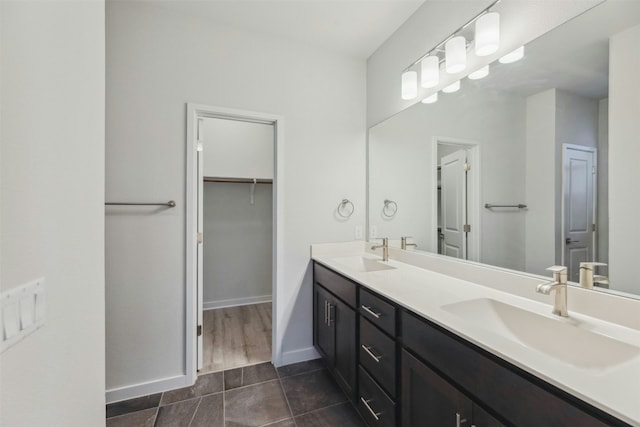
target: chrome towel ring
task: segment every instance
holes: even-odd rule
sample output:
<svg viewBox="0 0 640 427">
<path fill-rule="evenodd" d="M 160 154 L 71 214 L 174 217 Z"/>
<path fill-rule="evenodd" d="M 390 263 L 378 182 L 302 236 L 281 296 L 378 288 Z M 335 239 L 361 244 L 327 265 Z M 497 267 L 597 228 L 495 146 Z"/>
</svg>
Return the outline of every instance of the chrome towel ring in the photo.
<svg viewBox="0 0 640 427">
<path fill-rule="evenodd" d="M 382 211 L 383 216 L 386 218 L 391 218 L 395 216 L 397 212 L 398 208 L 397 203 L 394 201 L 387 199 L 384 200 L 384 205 Z"/>
<path fill-rule="evenodd" d="M 340 203 L 337 208 L 337 213 L 340 217 L 345 218 L 350 218 L 353 213 L 355 209 L 354 205 L 351 201 L 347 199 L 343 199 Z"/>
</svg>

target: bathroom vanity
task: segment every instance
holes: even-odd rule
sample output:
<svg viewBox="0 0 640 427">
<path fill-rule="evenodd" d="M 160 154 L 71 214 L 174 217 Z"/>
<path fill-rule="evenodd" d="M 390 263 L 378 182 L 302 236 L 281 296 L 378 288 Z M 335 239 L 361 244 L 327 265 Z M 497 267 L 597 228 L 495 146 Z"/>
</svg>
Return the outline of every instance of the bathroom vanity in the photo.
<svg viewBox="0 0 640 427">
<path fill-rule="evenodd" d="M 314 254 L 314 343 L 338 381 L 370 426 L 477 426 L 619 426 L 640 425 L 640 351 L 637 332 L 571 312 L 568 319 L 553 318 L 549 305 L 393 260 L 385 263 L 365 252 L 358 254 Z M 591 335 L 595 335 L 593 346 L 615 346 L 607 356 L 589 352 Z M 607 402 L 600 397 L 617 389 Z"/>
</svg>

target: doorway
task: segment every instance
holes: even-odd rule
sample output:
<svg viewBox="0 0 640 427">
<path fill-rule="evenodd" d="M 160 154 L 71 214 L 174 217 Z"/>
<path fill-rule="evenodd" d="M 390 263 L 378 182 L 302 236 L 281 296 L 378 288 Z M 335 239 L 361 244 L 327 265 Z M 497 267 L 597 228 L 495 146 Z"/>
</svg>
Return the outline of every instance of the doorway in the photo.
<svg viewBox="0 0 640 427">
<path fill-rule="evenodd" d="M 436 182 L 434 206 L 436 211 L 433 216 L 437 221 L 434 246 L 439 254 L 467 260 L 479 261 L 480 257 L 479 239 L 480 235 L 479 202 L 479 146 L 476 142 L 458 140 L 449 138 L 436 137 L 433 142 L 434 168 L 436 172 L 435 182 Z"/>
<path fill-rule="evenodd" d="M 277 284 L 280 279 L 278 217 L 279 207 L 277 146 L 282 137 L 282 118 L 266 114 L 191 104 L 187 104 L 187 288 L 187 374 L 195 381 L 197 375 L 270 361 L 277 365 L 280 352 L 276 337 Z"/>
<path fill-rule="evenodd" d="M 579 282 L 579 267 L 581 262 L 597 261 L 596 228 L 597 184 L 597 148 L 570 144 L 563 144 L 563 157 L 562 236 L 563 257 L 562 264 L 567 266 L 568 272 L 568 281 Z"/>
</svg>

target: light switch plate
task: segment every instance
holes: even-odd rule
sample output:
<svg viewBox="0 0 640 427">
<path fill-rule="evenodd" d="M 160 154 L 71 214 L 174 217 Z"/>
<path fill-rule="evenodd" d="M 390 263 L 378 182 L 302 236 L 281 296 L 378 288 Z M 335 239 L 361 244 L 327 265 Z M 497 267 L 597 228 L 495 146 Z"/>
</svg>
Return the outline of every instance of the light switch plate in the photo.
<svg viewBox="0 0 640 427">
<path fill-rule="evenodd" d="M 44 325 L 45 319 L 45 299 L 44 278 L 38 279 L 0 294 L 0 354 Z"/>
</svg>

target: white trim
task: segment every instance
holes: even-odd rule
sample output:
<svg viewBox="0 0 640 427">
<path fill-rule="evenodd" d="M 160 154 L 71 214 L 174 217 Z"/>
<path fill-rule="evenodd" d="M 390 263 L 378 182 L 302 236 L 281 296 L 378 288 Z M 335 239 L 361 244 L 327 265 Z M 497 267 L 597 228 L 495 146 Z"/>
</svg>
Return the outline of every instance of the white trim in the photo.
<svg viewBox="0 0 640 427">
<path fill-rule="evenodd" d="M 186 374 L 195 380 L 197 376 L 197 344 L 195 338 L 195 333 L 197 326 L 197 230 L 197 189 L 198 175 L 195 134 L 198 118 L 220 118 L 256 122 L 274 125 L 274 173 L 273 196 L 273 236 L 272 319 L 272 364 L 279 366 L 282 356 L 282 338 L 279 334 L 278 323 L 279 316 L 278 307 L 277 290 L 284 282 L 284 263 L 282 254 L 284 253 L 284 140 L 284 120 L 282 116 L 258 112 L 221 107 L 187 103 L 187 156 L 186 175 L 187 179 L 186 192 L 186 320 L 186 338 L 185 342 L 186 364 Z"/>
<path fill-rule="evenodd" d="M 462 139 L 439 136 L 433 136 L 432 141 L 432 179 L 434 189 L 437 182 L 438 145 L 453 145 L 463 147 L 468 151 L 468 162 L 472 165 L 468 175 L 471 179 L 471 183 L 467 188 L 467 212 L 468 222 L 472 227 L 472 233 L 469 234 L 467 243 L 468 253 L 468 261 L 481 262 L 482 258 L 481 249 L 482 220 L 481 201 L 481 177 L 480 173 L 481 167 L 481 146 L 479 142 L 471 140 Z M 438 212 L 437 191 L 433 189 L 428 190 L 431 192 L 432 218 L 432 223 L 431 230 L 434 230 L 433 238 L 431 244 L 433 253 L 438 254 L 438 236 L 435 232 L 437 229 Z"/>
<path fill-rule="evenodd" d="M 279 364 L 274 363 L 275 366 L 278 367 L 300 362 L 316 359 L 321 357 L 320 355 L 314 347 L 309 347 L 300 349 L 284 352 L 282 355 L 281 363 Z"/>
<path fill-rule="evenodd" d="M 169 377 L 119 388 L 111 389 L 106 391 L 106 402 L 107 404 L 121 401 L 166 391 L 193 385 L 195 383 L 189 379 L 188 375 L 181 375 L 179 376 Z"/>
<path fill-rule="evenodd" d="M 230 307 L 247 305 L 263 303 L 267 303 L 272 301 L 272 295 L 272 294 L 254 297 L 236 298 L 223 300 L 204 302 L 203 305 L 203 310 L 210 310 L 214 309 Z"/>
</svg>

